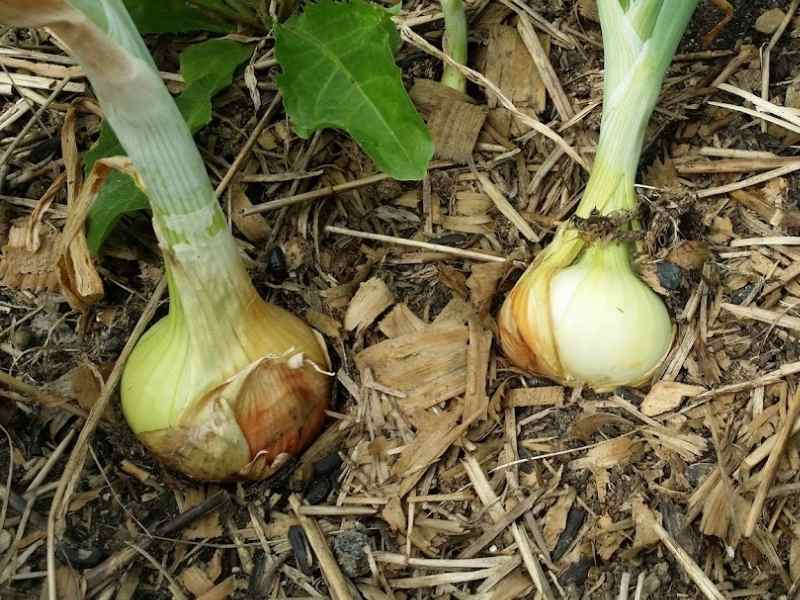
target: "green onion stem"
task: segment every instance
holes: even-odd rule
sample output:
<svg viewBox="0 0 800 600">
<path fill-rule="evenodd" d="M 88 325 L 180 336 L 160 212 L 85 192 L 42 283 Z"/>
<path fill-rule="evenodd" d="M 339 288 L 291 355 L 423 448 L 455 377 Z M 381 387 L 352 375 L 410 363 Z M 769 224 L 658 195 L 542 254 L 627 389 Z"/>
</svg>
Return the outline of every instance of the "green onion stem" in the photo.
<svg viewBox="0 0 800 600">
<path fill-rule="evenodd" d="M 445 38 L 444 45 L 445 53 L 456 62 L 462 65 L 466 64 L 467 58 L 467 23 L 463 0 L 441 0 L 445 23 Z M 446 63 L 443 71 L 442 84 L 462 92 L 466 91 L 466 79 L 462 72 L 452 65 Z"/>
<path fill-rule="evenodd" d="M 605 62 L 604 102 L 600 136 L 595 162 L 584 195 L 575 214 L 586 219 L 595 210 L 604 215 L 619 211 L 635 209 L 637 201 L 634 185 L 647 126 L 657 103 L 663 81 L 683 33 L 699 0 L 597 0 L 603 34 Z"/>
<path fill-rule="evenodd" d="M 199 319 L 212 329 L 230 329 L 230 320 L 222 326 L 226 316 L 232 320 L 257 297 L 234 240 L 227 230 L 225 219 L 190 131 L 163 82 L 142 39 L 121 0 L 71 0 L 72 4 L 93 22 L 100 31 L 91 44 L 78 35 L 66 41 L 86 70 L 111 126 L 137 170 L 149 199 L 153 214 L 154 227 L 164 254 L 170 288 L 170 315 L 190 322 Z"/>
</svg>

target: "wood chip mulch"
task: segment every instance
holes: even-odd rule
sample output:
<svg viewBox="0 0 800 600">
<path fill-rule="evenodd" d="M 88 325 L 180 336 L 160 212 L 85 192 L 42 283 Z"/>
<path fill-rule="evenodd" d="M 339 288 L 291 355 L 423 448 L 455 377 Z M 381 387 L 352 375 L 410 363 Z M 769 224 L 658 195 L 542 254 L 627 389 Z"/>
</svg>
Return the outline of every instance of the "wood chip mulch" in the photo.
<svg viewBox="0 0 800 600">
<path fill-rule="evenodd" d="M 277 102 L 271 37 L 256 50 L 256 84 L 242 76 L 216 100 L 214 123 L 197 137 L 215 183 L 224 180 L 223 201 L 264 296 L 293 310 L 325 335 L 336 367 L 336 393 L 325 432 L 305 453 L 269 482 L 226 485 L 194 484 L 156 465 L 127 430 L 112 392 L 128 342 L 166 307 L 157 248 L 146 218 L 126 217 L 96 262 L 79 235 L 69 253 L 71 278 L 59 277 L 61 232 L 82 225 L 87 199 L 66 181 L 100 128 L 89 85 L 46 33 L 6 30 L 0 39 L 0 155 L 11 150 L 0 170 L 0 500 L 0 598 L 47 598 L 48 572 L 60 599 L 263 598 L 465 599 L 794 598 L 800 591 L 800 393 L 800 153 L 800 21 L 796 1 L 733 2 L 733 18 L 709 37 L 726 3 L 702 3 L 668 75 L 663 96 L 647 133 L 640 178 L 642 234 L 638 264 L 645 281 L 662 296 L 676 322 L 675 346 L 649 386 L 606 394 L 562 387 L 518 371 L 497 351 L 495 315 L 508 290 L 579 201 L 599 131 L 602 102 L 602 46 L 594 1 L 472 1 L 470 79 L 467 96 L 439 89 L 441 24 L 436 2 L 406 2 L 398 21 L 405 44 L 397 57 L 414 100 L 428 120 L 440 151 L 425 182 L 400 184 L 378 173 L 349 137 L 331 130 L 300 140 Z M 177 71 L 173 37 L 150 39 L 168 75 Z M 45 561 L 51 543 L 55 563 Z"/>
</svg>

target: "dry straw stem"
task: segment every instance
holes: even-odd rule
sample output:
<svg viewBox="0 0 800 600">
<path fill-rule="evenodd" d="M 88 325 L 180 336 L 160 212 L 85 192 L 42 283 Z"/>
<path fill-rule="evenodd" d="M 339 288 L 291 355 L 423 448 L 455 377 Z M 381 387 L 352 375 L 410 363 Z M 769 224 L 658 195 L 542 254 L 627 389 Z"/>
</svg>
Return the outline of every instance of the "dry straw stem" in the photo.
<svg viewBox="0 0 800 600">
<path fill-rule="evenodd" d="M 278 106 L 281 100 L 281 95 L 278 91 L 269 106 L 252 131 L 225 175 L 216 188 L 215 192 L 218 197 L 223 193 L 239 170 L 255 144 L 264 128 L 269 124 L 275 110 Z"/>
<path fill-rule="evenodd" d="M 584 160 L 570 144 L 548 126 L 534 119 L 520 111 L 502 92 L 495 84 L 476 71 L 455 62 L 405 25 L 401 25 L 401 34 L 404 40 L 431 55 L 457 68 L 471 81 L 485 88 L 496 97 L 502 106 L 508 110 L 522 123 L 545 136 L 561 147 L 571 158 L 588 172 L 590 168 L 589 164 Z"/>
<path fill-rule="evenodd" d="M 782 176 L 793 173 L 800 170 L 800 160 L 790 162 L 783 166 L 745 179 L 740 181 L 704 190 L 697 194 L 698 198 L 702 199 L 724 194 L 761 184 Z"/>
<path fill-rule="evenodd" d="M 303 513 L 303 506 L 300 499 L 293 493 L 289 499 L 290 505 L 306 535 L 311 546 L 318 559 L 322 573 L 328 585 L 331 596 L 334 600 L 349 600 L 353 597 L 349 583 L 343 574 L 330 549 L 324 535 L 316 522 Z"/>
<path fill-rule="evenodd" d="M 571 104 L 549 59 L 539 38 L 527 17 L 522 14 L 520 10 L 510 3 L 503 2 L 508 6 L 512 7 L 518 14 L 517 28 L 521 38 L 531 55 L 538 69 L 543 82 L 550 95 L 562 121 L 569 122 L 575 114 Z"/>
<path fill-rule="evenodd" d="M 58 600 L 58 593 L 56 589 L 56 563 L 55 550 L 57 529 L 59 533 L 64 528 L 64 521 L 72 495 L 76 487 L 88 454 L 89 444 L 94 432 L 106 410 L 119 381 L 125 364 L 133 349 L 154 315 L 167 286 L 166 278 L 162 278 L 154 291 L 139 320 L 127 341 L 108 378 L 103 385 L 100 395 L 92 408 L 69 458 L 59 482 L 48 516 L 47 535 L 47 554 L 48 588 L 49 600 Z"/>
<path fill-rule="evenodd" d="M 644 507 L 641 517 L 648 528 L 650 526 L 664 545 L 673 555 L 680 565 L 708 600 L 727 600 L 705 573 L 690 556 L 662 526 L 655 517 L 650 509 Z"/>
<path fill-rule="evenodd" d="M 769 97 L 771 58 L 771 52 L 780 39 L 800 6 L 800 0 L 793 0 L 784 18 L 774 33 L 762 56 L 762 84 L 761 95 L 762 99 L 766 101 Z M 767 132 L 766 123 L 762 122 L 762 134 Z"/>
<path fill-rule="evenodd" d="M 390 176 L 384 173 L 380 173 L 337 185 L 329 186 L 303 193 L 281 198 L 256 205 L 242 213 L 245 216 L 256 213 L 272 211 L 299 203 L 335 195 L 339 193 L 369 186 L 390 179 Z M 444 161 L 440 161 L 429 164 L 429 169 L 445 168 L 450 166 L 454 163 Z"/>
<path fill-rule="evenodd" d="M 695 402 L 680 411 L 682 413 L 688 412 L 702 405 L 717 396 L 734 393 L 775 383 L 793 375 L 800 373 L 800 361 L 789 363 L 783 365 L 774 371 L 767 373 L 759 377 L 742 382 L 724 385 L 700 394 L 695 398 Z"/>
<path fill-rule="evenodd" d="M 480 252 L 455 248 L 443 245 L 401 238 L 385 235 L 359 231 L 342 227 L 330 226 L 325 226 L 325 232 L 332 233 L 363 239 L 365 239 L 403 246 L 435 251 L 458 257 L 476 260 L 495 262 L 505 262 L 509 259 Z"/>
<path fill-rule="evenodd" d="M 800 332 L 800 318 L 789 316 L 783 313 L 751 306 L 743 306 L 726 303 L 722 303 L 721 308 L 740 318 L 751 319 L 769 324 L 775 326 L 785 328 L 794 331 Z"/>
<path fill-rule="evenodd" d="M 513 521 L 510 525 L 511 532 L 526 568 L 534 584 L 541 595 L 547 600 L 556 600 L 546 576 L 524 529 L 521 528 Z M 498 498 L 485 475 L 478 462 L 471 454 L 467 453 L 463 462 L 464 467 L 477 494 L 483 504 L 486 508 L 492 520 L 496 522 L 502 520 L 505 512 Z"/>
<path fill-rule="evenodd" d="M 523 218 L 493 183 L 485 173 L 476 172 L 476 175 L 483 189 L 492 201 L 497 209 L 512 223 L 527 240 L 533 243 L 539 242 L 541 238 L 536 234 L 528 223 Z"/>
<path fill-rule="evenodd" d="M 785 419 L 775 441 L 766 464 L 761 474 L 761 480 L 753 503 L 749 512 L 744 531 L 744 537 L 752 537 L 767 498 L 785 448 L 794 427 L 795 421 L 800 411 L 800 391 L 796 391 L 790 402 Z"/>
</svg>

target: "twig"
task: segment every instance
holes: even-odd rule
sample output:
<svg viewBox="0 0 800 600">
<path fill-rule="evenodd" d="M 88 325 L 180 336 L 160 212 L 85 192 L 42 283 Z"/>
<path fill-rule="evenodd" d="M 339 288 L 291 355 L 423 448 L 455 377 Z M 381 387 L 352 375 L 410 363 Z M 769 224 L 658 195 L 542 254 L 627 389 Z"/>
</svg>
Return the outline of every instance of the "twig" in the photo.
<svg viewBox="0 0 800 600">
<path fill-rule="evenodd" d="M 15 138 L 0 158 L 0 189 L 4 188 L 4 184 L 6 169 L 6 164 L 10 157 L 16 149 L 19 144 L 25 137 L 32 127 L 34 123 L 39 120 L 42 114 L 61 92 L 70 80 L 70 77 L 64 77 L 52 92 L 45 103 L 41 105 Z"/>
<path fill-rule="evenodd" d="M 642 597 L 644 589 L 644 584 L 646 577 L 645 573 L 643 572 L 639 574 L 637 580 L 637 584 L 635 593 L 634 600 L 642 600 Z"/>
<path fill-rule="evenodd" d="M 787 442 L 793 429 L 795 420 L 800 412 L 800 390 L 795 394 L 788 407 L 787 414 L 779 434 L 772 449 L 766 464 L 761 474 L 761 480 L 753 503 L 749 512 L 744 531 L 744 537 L 751 537 L 754 531 L 769 492 L 770 487 L 775 476 Z"/>
<path fill-rule="evenodd" d="M 42 391 L 34 386 L 25 383 L 19 379 L 7 373 L 0 372 L 0 384 L 15 390 L 39 404 L 48 408 L 57 408 L 86 420 L 88 414 L 84 410 L 71 404 L 67 400 L 56 397 Z"/>
<path fill-rule="evenodd" d="M 12 439 L 6 428 L 0 425 L 0 429 L 6 437 L 9 445 L 9 461 L 8 474 L 6 484 L 6 489 L 10 492 L 13 479 L 14 455 L 14 448 Z M 3 498 L 2 509 L 0 509 L 0 531 L 4 530 L 8 506 L 10 499 L 10 493 L 6 493 Z"/>
<path fill-rule="evenodd" d="M 180 514 L 174 519 L 157 529 L 155 534 L 148 538 L 143 538 L 139 543 L 139 548 L 147 548 L 155 539 L 165 538 L 176 533 L 189 525 L 194 521 L 217 509 L 229 501 L 229 494 L 222 490 L 209 497 L 201 503 Z M 106 583 L 108 579 L 125 566 L 135 557 L 136 553 L 130 546 L 106 559 L 103 563 L 84 572 L 88 590 L 95 591 Z"/>
<path fill-rule="evenodd" d="M 774 33 L 767 47 L 764 52 L 762 62 L 762 82 L 761 97 L 765 100 L 769 100 L 769 93 L 771 62 L 771 52 L 783 34 L 800 5 L 800 0 L 793 0 L 787 13 L 777 29 Z M 766 133 L 766 123 L 762 121 L 762 132 Z"/>
<path fill-rule="evenodd" d="M 725 394 L 729 394 L 767 385 L 774 383 L 795 374 L 800 373 L 800 361 L 796 362 L 788 363 L 776 370 L 756 378 L 747 381 L 725 385 L 720 387 L 703 393 L 697 396 L 694 403 L 680 410 L 681 415 L 688 412 L 704 404 L 714 397 Z"/>
<path fill-rule="evenodd" d="M 127 341 L 110 375 L 104 384 L 99 397 L 91 410 L 65 468 L 52 502 L 48 517 L 47 542 L 48 600 L 57 600 L 55 547 L 56 525 L 63 526 L 63 521 L 70 498 L 76 486 L 88 453 L 89 442 L 110 401 L 113 392 L 121 376 L 122 370 L 129 356 L 155 313 L 167 285 L 166 278 L 162 278 L 152 295 L 133 331 Z"/>
<path fill-rule="evenodd" d="M 515 208 L 496 187 L 486 174 L 478 172 L 471 164 L 473 170 L 479 181 L 484 191 L 492 201 L 497 209 L 511 222 L 528 241 L 535 243 L 539 242 L 541 238 L 533 230 L 527 221 L 526 222 Z"/>
<path fill-rule="evenodd" d="M 701 199 L 729 193 L 729 192 L 742 189 L 763 183 L 775 178 L 783 176 L 800 170 L 800 160 L 769 171 L 737 182 L 701 191 L 696 196 Z"/>
<path fill-rule="evenodd" d="M 325 578 L 333 600 L 348 600 L 353 597 L 349 584 L 335 560 L 321 530 L 316 522 L 302 513 L 302 503 L 296 495 L 292 494 L 289 499 L 292 509 L 305 533 L 311 546 L 319 561 L 321 570 Z"/>
<path fill-rule="evenodd" d="M 242 163 L 249 154 L 252 148 L 263 130 L 268 124 L 273 112 L 280 102 L 281 98 L 280 91 L 275 96 L 264 114 L 261 118 L 240 150 L 238 154 L 225 175 L 216 188 L 215 192 L 218 197 L 223 193 L 240 168 Z"/>
<path fill-rule="evenodd" d="M 143 548 L 131 543 L 130 547 L 135 551 L 146 559 L 167 581 L 173 600 L 188 600 L 178 583 L 173 578 L 159 562 Z"/>
<path fill-rule="evenodd" d="M 391 178 L 388 174 L 380 173 L 341 184 L 329 186 L 299 194 L 293 195 L 259 204 L 258 204 L 241 212 L 243 216 L 280 209 L 298 203 L 334 195 L 342 192 L 360 188 L 384 181 Z M 429 165 L 429 169 L 445 168 L 453 165 L 453 162 L 443 161 L 438 161 Z"/>
<path fill-rule="evenodd" d="M 707 599 L 712 600 L 727 600 L 704 572 L 691 557 L 660 524 L 649 509 L 645 508 L 642 518 L 646 520 L 648 526 L 652 528 L 662 542 L 672 554 L 687 574 L 697 586 Z"/>
<path fill-rule="evenodd" d="M 507 262 L 506 258 L 496 256 L 475 251 L 459 249 L 443 245 L 372 233 L 359 231 L 335 226 L 325 226 L 325 232 L 346 235 L 362 239 L 366 239 L 399 245 L 435 251 L 445 253 L 464 258 L 494 262 Z"/>
<path fill-rule="evenodd" d="M 362 178 L 342 184 L 330 186 L 291 196 L 274 200 L 256 205 L 241 212 L 245 216 L 258 213 L 271 211 L 295 204 L 315 199 L 333 195 L 341 192 L 368 186 L 389 179 L 389 175 L 382 173 Z"/>
<path fill-rule="evenodd" d="M 590 168 L 588 164 L 572 147 L 566 140 L 548 126 L 532 118 L 519 110 L 502 92 L 496 85 L 478 72 L 455 62 L 416 33 L 406 26 L 401 26 L 401 35 L 406 41 L 445 62 L 458 68 L 468 79 L 485 88 L 498 99 L 501 105 L 514 115 L 519 121 L 548 138 L 563 148 L 570 157 L 588 172 Z"/>
<path fill-rule="evenodd" d="M 473 557 L 494 539 L 509 527 L 513 523 L 521 517 L 531 509 L 540 496 L 535 494 L 524 500 L 519 501 L 516 506 L 496 520 L 493 526 L 486 530 L 466 548 L 458 555 L 458 559 L 469 559 Z"/>
<path fill-rule="evenodd" d="M 511 523 L 510 529 L 529 575 L 540 594 L 547 600 L 555 600 L 555 597 L 539 561 L 531 548 L 531 544 L 524 530 L 515 523 Z M 477 494 L 484 505 L 493 521 L 499 521 L 503 516 L 504 510 L 478 462 L 471 454 L 467 453 L 463 463 L 468 476 Z"/>
<path fill-rule="evenodd" d="M 628 600 L 629 594 L 629 588 L 630 584 L 631 576 L 629 572 L 624 572 L 621 578 L 620 585 L 620 589 L 618 597 L 618 600 Z"/>
<path fill-rule="evenodd" d="M 536 33 L 529 20 L 523 15 L 521 10 L 511 5 L 518 14 L 517 28 L 521 38 L 529 52 L 540 73 L 543 82 L 552 99 L 562 121 L 569 122 L 574 116 L 574 111 L 555 71 Z"/>
</svg>

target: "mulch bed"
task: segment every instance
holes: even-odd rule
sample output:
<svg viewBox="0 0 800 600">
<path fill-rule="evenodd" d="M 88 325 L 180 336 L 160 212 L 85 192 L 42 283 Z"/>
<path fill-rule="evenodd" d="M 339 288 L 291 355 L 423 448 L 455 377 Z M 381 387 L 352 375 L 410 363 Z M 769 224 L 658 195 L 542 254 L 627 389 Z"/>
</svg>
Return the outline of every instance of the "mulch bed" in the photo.
<svg viewBox="0 0 800 600">
<path fill-rule="evenodd" d="M 236 162 L 242 163 L 223 198 L 264 297 L 295 311 L 325 335 L 335 367 L 335 396 L 325 431 L 314 445 L 267 482 L 200 486 L 155 464 L 126 427 L 115 396 L 91 437 L 79 435 L 133 331 L 166 311 L 160 258 L 147 218 L 123 220 L 96 263 L 105 295 L 81 312 L 67 305 L 49 255 L 68 216 L 60 132 L 69 103 L 91 90 L 63 90 L 54 100 L 10 86 L 0 102 L 0 152 L 17 145 L 2 170 L 0 218 L 0 479 L 0 597 L 39 598 L 51 570 L 63 598 L 396 598 L 510 599 L 515 598 L 793 598 L 800 578 L 800 457 L 797 382 L 800 365 L 800 154 L 800 18 L 786 18 L 791 1 L 732 1 L 734 16 L 712 40 L 703 40 L 724 15 L 712 2 L 701 4 L 668 75 L 661 101 L 649 128 L 639 180 L 643 229 L 637 261 L 643 277 L 667 303 L 676 324 L 675 346 L 648 387 L 601 394 L 557 385 L 514 369 L 497 349 L 495 314 L 510 288 L 578 202 L 588 174 L 570 155 L 591 159 L 599 131 L 603 81 L 601 37 L 593 1 L 486 1 L 470 4 L 473 76 L 466 99 L 436 92 L 442 27 L 435 2 L 406 3 L 398 21 L 405 42 L 397 59 L 442 151 L 423 183 L 399 183 L 380 176 L 354 142 L 336 130 L 300 140 L 278 104 L 251 146 L 246 141 L 276 95 L 270 37 L 254 60 L 263 107 L 256 113 L 243 75 L 215 101 L 216 120 L 197 137 L 216 184 Z M 4 78 L 34 74 L 51 87 L 59 82 L 64 54 L 41 32 L 5 30 L 0 55 Z M 84 452 L 85 464 L 59 515 L 50 510 L 69 456 Z M 80 112 L 76 126 L 79 149 L 89 148 L 101 123 L 95 115 Z M 173 36 L 148 39 L 166 72 L 176 70 Z M 57 524 L 54 565 L 46 565 L 48 519 Z M 35 228 L 42 247 L 33 257 L 26 249 L 25 235 Z M 534 129 L 539 123 L 559 133 L 565 144 L 557 144 Z M 237 210 L 250 205 L 263 209 L 245 221 Z M 48 211 L 35 210 L 43 197 L 53 198 Z M 764 90 L 764 56 L 771 66 Z"/>
</svg>

